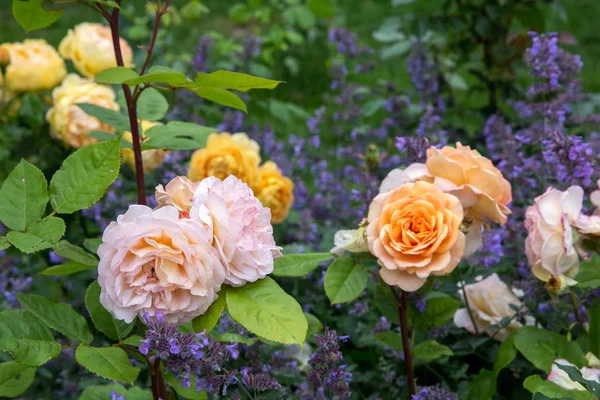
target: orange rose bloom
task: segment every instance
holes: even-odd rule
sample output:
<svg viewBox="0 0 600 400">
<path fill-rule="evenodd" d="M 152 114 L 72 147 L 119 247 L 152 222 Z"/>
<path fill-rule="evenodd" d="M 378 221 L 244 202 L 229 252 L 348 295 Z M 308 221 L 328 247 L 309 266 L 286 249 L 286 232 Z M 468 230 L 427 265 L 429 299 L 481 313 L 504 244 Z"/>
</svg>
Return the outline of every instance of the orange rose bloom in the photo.
<svg viewBox="0 0 600 400">
<path fill-rule="evenodd" d="M 271 212 L 271 223 L 280 223 L 284 221 L 287 216 L 294 199 L 293 193 L 294 185 L 292 181 L 287 177 L 283 176 L 281 171 L 274 162 L 268 161 L 261 166 L 259 172 L 260 177 L 256 195 L 264 207 L 270 208 Z"/>
<path fill-rule="evenodd" d="M 470 216 L 480 220 L 487 219 L 500 224 L 505 224 L 508 215 L 512 212 L 506 207 L 512 200 L 510 184 L 488 158 L 482 156 L 477 150 L 473 150 L 468 146 L 463 146 L 459 141 L 456 148 L 445 146 L 441 150 L 432 147 L 427 150 L 427 159 L 426 164 L 429 174 L 434 177 L 434 183 L 444 190 L 458 197 Z"/>
<path fill-rule="evenodd" d="M 458 264 L 464 252 L 465 244 L 465 235 L 459 230 L 463 217 L 463 208 L 458 198 L 444 192 L 434 184 L 420 181 L 412 183 L 407 183 L 395 189 L 378 195 L 370 205 L 368 218 L 367 239 L 370 252 L 377 257 L 381 268 L 380 273 L 383 280 L 390 285 L 395 285 L 406 291 L 415 291 L 424 285 L 429 275 L 444 275 L 450 273 Z"/>
<path fill-rule="evenodd" d="M 224 132 L 211 134 L 208 138 L 206 147 L 195 151 L 192 156 L 188 176 L 192 181 L 200 181 L 209 176 L 213 176 L 223 180 L 232 175 L 238 178 L 249 185 L 253 190 L 258 182 L 258 170 L 261 158 L 259 145 L 255 141 L 250 139 L 245 133 L 238 133 L 232 134 Z"/>
</svg>

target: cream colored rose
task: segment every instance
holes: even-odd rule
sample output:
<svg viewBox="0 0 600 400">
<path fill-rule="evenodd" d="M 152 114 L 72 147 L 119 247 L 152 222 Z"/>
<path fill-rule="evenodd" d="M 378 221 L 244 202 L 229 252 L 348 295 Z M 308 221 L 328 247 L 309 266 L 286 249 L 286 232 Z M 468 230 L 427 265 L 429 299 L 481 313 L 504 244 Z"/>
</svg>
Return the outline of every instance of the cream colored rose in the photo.
<svg viewBox="0 0 600 400">
<path fill-rule="evenodd" d="M 446 146 L 439 150 L 434 147 L 428 148 L 426 164 L 429 175 L 434 176 L 434 183 L 439 186 L 445 191 L 458 197 L 469 215 L 476 220 L 488 220 L 501 224 L 505 223 L 510 212 L 507 206 L 512 201 L 511 188 L 510 184 L 492 162 L 477 151 L 458 142 L 455 148 Z"/>
<path fill-rule="evenodd" d="M 238 133 L 232 134 L 224 132 L 211 134 L 208 138 L 206 147 L 198 150 L 194 152 L 191 158 L 188 176 L 192 181 L 199 181 L 207 177 L 212 176 L 223 180 L 232 175 L 240 179 L 247 184 L 254 190 L 258 183 L 258 170 L 261 159 L 260 154 L 260 148 L 257 142 L 251 139 L 244 133 Z"/>
<path fill-rule="evenodd" d="M 463 217 L 463 207 L 456 197 L 445 193 L 435 185 L 421 181 L 413 183 L 407 183 L 395 189 L 378 195 L 370 205 L 368 218 L 367 239 L 369 250 L 377 258 L 381 267 L 380 274 L 384 281 L 390 285 L 396 285 L 406 291 L 416 291 L 425 283 L 429 275 L 444 275 L 450 273 L 458 264 L 463 254 L 465 245 L 465 235 L 459 230 Z"/>
<path fill-rule="evenodd" d="M 144 173 L 150 173 L 163 164 L 165 156 L 170 152 L 160 149 L 150 149 L 142 151 L 142 161 Z M 135 161 L 133 149 L 127 148 L 121 148 L 121 157 L 123 162 L 133 171 L 135 171 Z M 157 122 L 145 121 L 140 121 L 142 141 L 146 138 L 144 132 L 153 127 L 161 124 Z M 123 139 L 132 142 L 132 134 L 126 131 L 123 135 Z"/>
<path fill-rule="evenodd" d="M 96 23 L 83 23 L 76 26 L 73 30 L 69 30 L 68 34 L 61 42 L 59 46 L 59 51 L 62 57 L 72 61 L 78 72 L 87 77 L 93 77 L 104 70 L 117 66 L 112 40 L 111 31 L 109 27 Z M 121 38 L 120 41 L 124 64 L 127 68 L 133 66 L 132 58 L 133 58 L 132 50 L 125 40 Z"/>
<path fill-rule="evenodd" d="M 577 228 L 578 231 L 582 234 L 586 234 L 591 235 L 600 236 L 600 215 L 593 215 L 589 216 L 581 214 L 573 222 L 573 226 Z"/>
<path fill-rule="evenodd" d="M 96 140 L 88 136 L 90 132 L 97 131 L 114 132 L 113 128 L 94 117 L 88 115 L 75 104 L 82 103 L 88 103 L 114 110 L 119 110 L 119 105 L 115 102 L 116 96 L 114 92 L 109 86 L 98 84 L 89 79 L 82 78 L 74 74 L 69 74 L 60 86 L 52 92 L 53 106 L 47 113 L 46 118 L 51 127 L 51 135 L 72 147 L 78 148 L 96 142 Z"/>
<path fill-rule="evenodd" d="M 517 297 L 495 273 L 482 280 L 471 284 L 465 285 L 466 301 L 464 298 L 463 291 L 459 289 L 459 294 L 463 299 L 464 302 L 469 304 L 473 318 L 472 321 L 467 308 L 462 308 L 457 311 L 454 317 L 454 322 L 456 326 L 465 329 L 471 333 L 482 332 L 494 337 L 495 340 L 503 341 L 512 330 L 519 328 L 522 324 L 515 320 L 499 331 L 497 328 L 503 325 L 502 320 L 506 318 L 513 318 L 517 312 L 510 306 L 521 308 L 521 302 Z M 473 324 L 474 319 L 475 327 Z"/>
<path fill-rule="evenodd" d="M 294 188 L 294 184 L 291 179 L 282 175 L 282 172 L 274 162 L 268 161 L 263 164 L 259 170 L 259 178 L 256 190 L 256 195 L 263 205 L 271 210 L 272 219 L 272 223 L 280 223 L 284 221 L 288 214 L 293 202 L 294 198 L 293 192 Z"/>
<path fill-rule="evenodd" d="M 347 251 L 353 253 L 368 252 L 368 246 L 366 236 L 366 227 L 361 227 L 354 230 L 341 230 L 336 232 L 334 236 L 334 246 L 330 252 L 338 256 L 342 256 Z"/>
<path fill-rule="evenodd" d="M 580 216 L 584 194 L 582 188 L 577 186 L 572 186 L 563 192 L 550 187 L 543 195 L 536 197 L 534 204 L 527 209 L 525 223 L 528 233 L 525 243 L 526 254 L 533 273 L 537 278 L 547 283 L 553 278 L 554 285 L 561 289 L 568 285 L 577 283 L 571 279 L 576 275 L 579 265 L 579 257 L 574 246 L 572 224 Z M 560 282 L 554 282 L 557 278 Z"/>
<path fill-rule="evenodd" d="M 98 267 L 98 281 L 101 287 L 100 302 L 116 318 L 130 323 L 139 315 L 147 313 L 152 316 L 160 312 L 169 322 L 184 323 L 204 313 L 216 298 L 226 275 L 226 269 L 220 260 L 218 251 L 211 245 L 212 233 L 207 226 L 189 219 L 180 219 L 177 209 L 167 206 L 154 211 L 147 206 L 132 205 L 125 214 L 120 216 L 105 229 L 98 251 L 100 259 Z"/>
<path fill-rule="evenodd" d="M 562 359 L 556 359 L 553 364 L 551 371 L 547 378 L 547 380 L 552 382 L 568 390 L 576 390 L 583 391 L 587 390 L 583 385 L 570 379 L 569 375 L 558 366 L 556 364 L 578 368 L 566 360 Z M 594 381 L 600 383 L 600 369 L 584 367 L 580 369 L 582 376 L 585 380 Z"/>
<path fill-rule="evenodd" d="M 0 52 L 8 53 L 9 61 L 4 79 L 5 90 L 13 93 L 34 92 L 42 90 L 51 90 L 61 82 L 67 73 L 65 64 L 63 60 L 58 54 L 55 49 L 42 39 L 27 39 L 20 43 L 5 43 L 0 46 Z"/>
<path fill-rule="evenodd" d="M 155 197 L 158 207 L 171 206 L 175 207 L 179 211 L 180 215 L 189 218 L 189 212 L 192 206 L 194 193 L 199 183 L 197 182 L 193 182 L 186 177 L 182 176 L 177 176 L 164 187 L 161 185 L 157 185 L 155 193 Z"/>
<path fill-rule="evenodd" d="M 594 215 L 595 213 L 596 215 L 600 214 L 600 178 L 597 182 L 598 190 L 593 191 L 590 196 L 590 200 L 595 207 Z"/>
</svg>

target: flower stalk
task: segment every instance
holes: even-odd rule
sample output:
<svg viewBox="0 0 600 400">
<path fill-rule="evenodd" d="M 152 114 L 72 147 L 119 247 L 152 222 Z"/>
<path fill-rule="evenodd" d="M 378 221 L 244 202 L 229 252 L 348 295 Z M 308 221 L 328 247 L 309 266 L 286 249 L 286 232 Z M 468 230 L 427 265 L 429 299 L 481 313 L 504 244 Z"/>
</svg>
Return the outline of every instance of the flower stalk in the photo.
<svg viewBox="0 0 600 400">
<path fill-rule="evenodd" d="M 410 337 L 408 326 L 407 309 L 407 292 L 403 290 L 400 296 L 392 286 L 392 288 L 398 310 L 400 325 L 403 350 L 405 367 L 407 376 L 407 381 L 409 394 L 409 398 L 416 394 L 416 387 L 414 373 L 414 367 Z"/>
</svg>

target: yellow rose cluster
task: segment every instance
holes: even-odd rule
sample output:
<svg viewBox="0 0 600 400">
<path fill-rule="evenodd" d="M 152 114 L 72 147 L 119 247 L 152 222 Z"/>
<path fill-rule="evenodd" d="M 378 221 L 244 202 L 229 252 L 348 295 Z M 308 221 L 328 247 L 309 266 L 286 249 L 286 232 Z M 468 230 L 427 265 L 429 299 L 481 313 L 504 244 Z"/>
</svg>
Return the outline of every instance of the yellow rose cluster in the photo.
<svg viewBox="0 0 600 400">
<path fill-rule="evenodd" d="M 0 45 L 0 64 L 5 66 L 5 76 L 0 75 L 0 88 L 1 100 L 6 101 L 18 94 L 55 89 L 52 93 L 53 106 L 45 116 L 51 127 L 51 134 L 68 146 L 77 148 L 95 142 L 88 134 L 94 131 L 114 132 L 112 128 L 95 118 L 88 115 L 75 104 L 80 103 L 88 103 L 114 110 L 119 110 L 114 91 L 108 86 L 98 84 L 93 81 L 93 77 L 108 68 L 117 66 L 110 29 L 100 24 L 92 23 L 82 23 L 69 32 L 59 45 L 59 51 L 42 39 L 28 39 L 18 43 L 5 43 Z M 132 66 L 133 53 L 131 47 L 121 38 L 120 40 L 125 66 Z M 65 60 L 71 60 L 76 70 L 86 78 L 73 74 L 67 75 Z"/>
<path fill-rule="evenodd" d="M 237 177 L 250 187 L 264 206 L 271 209 L 272 223 L 280 223 L 286 219 L 294 199 L 293 194 L 294 184 L 290 179 L 284 176 L 279 168 L 274 162 L 268 161 L 261 165 L 260 147 L 257 142 L 251 139 L 244 133 L 231 134 L 223 131 L 223 133 L 214 133 L 209 136 L 205 147 L 194 152 L 191 159 L 188 175 L 192 181 L 200 181 L 209 176 L 213 176 L 223 180 L 232 175 Z"/>
</svg>

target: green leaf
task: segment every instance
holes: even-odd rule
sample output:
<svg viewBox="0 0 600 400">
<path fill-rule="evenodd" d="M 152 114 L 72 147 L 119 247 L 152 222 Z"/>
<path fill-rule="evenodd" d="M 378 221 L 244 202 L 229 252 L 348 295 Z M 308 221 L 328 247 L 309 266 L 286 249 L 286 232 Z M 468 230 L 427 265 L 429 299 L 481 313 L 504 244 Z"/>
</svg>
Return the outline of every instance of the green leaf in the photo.
<svg viewBox="0 0 600 400">
<path fill-rule="evenodd" d="M 465 400 L 490 400 L 495 396 L 496 392 L 496 377 L 494 373 L 490 371 L 485 369 L 481 369 L 479 374 L 469 383 L 468 390 Z"/>
<path fill-rule="evenodd" d="M 229 332 L 218 334 L 214 334 L 213 337 L 217 340 L 221 342 L 234 343 L 241 343 L 250 346 L 256 342 L 256 339 L 252 338 L 247 338 L 238 334 Z"/>
<path fill-rule="evenodd" d="M 582 289 L 595 289 L 600 287 L 600 255 L 594 253 L 590 260 L 581 262 L 578 274 L 574 278 L 578 283 L 578 287 Z"/>
<path fill-rule="evenodd" d="M 331 18 L 335 16 L 336 12 L 336 4 L 335 0 L 308 0 L 307 6 L 312 12 L 316 16 L 322 18 Z"/>
<path fill-rule="evenodd" d="M 399 41 L 392 45 L 387 47 L 384 47 L 381 51 L 381 57 L 384 61 L 394 57 L 399 57 L 404 55 L 410 51 L 412 44 L 411 40 L 405 39 L 400 41 Z"/>
<path fill-rule="evenodd" d="M 514 339 L 513 335 L 509 335 L 502 343 L 496 355 L 493 371 L 496 377 L 498 376 L 501 370 L 505 368 L 515 359 L 517 355 L 517 351 L 514 346 Z"/>
<path fill-rule="evenodd" d="M 112 0 L 89 0 L 96 3 L 103 4 L 103 5 L 115 8 L 120 9 L 120 8 L 119 4 Z"/>
<path fill-rule="evenodd" d="M 61 351 L 61 346 L 55 340 L 51 331 L 30 312 L 22 310 L 7 310 L 0 313 L 0 351 L 6 351 L 12 354 L 16 362 L 31 367 L 37 367 L 60 355 Z"/>
<path fill-rule="evenodd" d="M 313 314 L 307 313 L 305 312 L 304 314 L 306 318 L 308 323 L 308 327 L 307 338 L 312 336 L 322 331 L 324 327 L 320 320 L 315 316 Z"/>
<path fill-rule="evenodd" d="M 53 247 L 61 239 L 65 232 L 66 227 L 64 221 L 60 218 L 51 216 L 30 224 L 26 232 L 22 232 L 12 231 L 8 233 L 7 238 L 11 244 L 21 251 L 28 254 L 45 249 Z"/>
<path fill-rule="evenodd" d="M 454 89 L 461 90 L 463 91 L 468 89 L 468 87 L 467 83 L 463 77 L 460 74 L 456 73 L 450 73 L 446 78 L 446 80 L 449 86 Z"/>
<path fill-rule="evenodd" d="M 46 276 L 59 276 L 68 275 L 88 270 L 95 270 L 95 267 L 91 267 L 87 265 L 82 264 L 72 261 L 63 264 L 57 265 L 47 268 L 39 273 Z"/>
<path fill-rule="evenodd" d="M 426 303 L 426 308 L 424 312 L 420 313 L 416 316 L 415 325 L 421 330 L 426 331 L 432 328 L 441 326 L 451 319 L 453 318 L 460 304 L 459 301 L 450 297 L 436 297 L 429 299 Z"/>
<path fill-rule="evenodd" d="M 116 392 L 120 396 L 125 396 L 126 390 L 122 385 L 118 384 L 112 384 L 110 385 L 96 385 L 87 387 L 83 392 L 79 398 L 79 400 L 107 400 L 111 398 L 111 392 Z"/>
<path fill-rule="evenodd" d="M 42 172 L 35 166 L 24 160 L 22 160 L 11 172 L 0 188 L 0 220 L 3 224 L 12 229 L 22 231 L 33 222 L 38 221 L 42 216 L 45 210 L 48 199 L 47 182 Z"/>
<path fill-rule="evenodd" d="M 401 335 L 397 332 L 391 331 L 387 331 L 385 332 L 381 332 L 374 335 L 375 340 L 392 349 L 400 352 L 403 348 Z"/>
<path fill-rule="evenodd" d="M 204 147 L 208 137 L 211 133 L 215 133 L 218 129 L 214 128 L 201 126 L 194 123 L 173 121 L 165 125 L 157 125 L 144 132 L 147 138 L 143 145 L 143 149 L 153 148 L 179 150 L 195 150 Z"/>
<path fill-rule="evenodd" d="M 47 27 L 51 25 L 61 17 L 63 10 L 48 10 L 42 6 L 42 0 L 30 0 L 26 1 L 22 0 L 13 0 L 12 7 L 13 16 L 20 26 L 27 32 Z"/>
<path fill-rule="evenodd" d="M 109 109 L 93 104 L 81 103 L 75 104 L 82 109 L 85 113 L 89 115 L 97 118 L 101 121 L 115 128 L 119 131 L 130 131 L 130 126 L 129 119 L 118 111 Z M 90 147 L 87 146 L 83 148 Z"/>
<path fill-rule="evenodd" d="M 514 332 L 514 345 L 521 354 L 536 367 L 547 373 L 549 373 L 555 359 L 560 358 L 565 359 L 580 367 L 586 364 L 586 359 L 581 349 L 577 343 L 570 341 L 565 337 L 553 332 L 536 327 L 529 326 L 520 328 Z"/>
<path fill-rule="evenodd" d="M 219 70 L 212 73 L 205 73 L 199 72 L 194 81 L 195 85 L 195 89 L 205 90 L 206 89 L 216 89 L 235 90 L 245 92 L 254 89 L 274 89 L 283 81 L 277 81 L 245 74 L 236 72 Z"/>
<path fill-rule="evenodd" d="M 120 163 L 120 138 L 116 137 L 114 140 L 85 146 L 66 158 L 60 170 L 55 173 L 50 183 L 50 200 L 53 207 L 58 213 L 68 214 L 79 210 L 88 208 L 99 200 L 118 175 Z"/>
<path fill-rule="evenodd" d="M 399 325 L 399 320 L 398 309 L 391 289 L 379 276 L 377 285 L 375 288 L 374 298 L 376 306 L 383 315 L 393 324 Z"/>
<path fill-rule="evenodd" d="M 8 249 L 11 245 L 7 238 L 4 236 L 0 236 L 0 251 L 2 251 Z"/>
<path fill-rule="evenodd" d="M 210 332 L 217 323 L 218 322 L 226 304 L 226 291 L 224 287 L 219 294 L 218 298 L 212 303 L 208 309 L 204 314 L 197 317 L 192 321 L 194 331 L 198 333 L 203 331 Z"/>
<path fill-rule="evenodd" d="M 132 335 L 123 341 L 123 343 L 133 346 L 138 347 L 141 345 L 141 342 L 144 338 L 142 336 L 136 335 Z"/>
<path fill-rule="evenodd" d="M 419 359 L 429 361 L 445 356 L 450 356 L 455 355 L 450 348 L 446 346 L 441 344 L 434 340 L 427 340 L 417 344 L 413 349 L 414 356 Z"/>
<path fill-rule="evenodd" d="M 228 310 L 232 318 L 241 324 L 249 331 L 265 339 L 284 344 L 304 344 L 308 328 L 308 324 L 301 307 L 294 298 L 285 293 L 273 279 L 267 278 L 238 287 L 227 288 L 227 293 L 226 297 Z"/>
<path fill-rule="evenodd" d="M 78 263 L 88 266 L 92 267 L 96 267 L 98 264 L 98 259 L 93 255 L 89 253 L 80 247 L 74 245 L 65 240 L 62 240 L 53 249 L 56 254 L 62 257 L 67 258 Z"/>
<path fill-rule="evenodd" d="M 100 302 L 101 287 L 96 280 L 88 288 L 85 297 L 85 301 L 86 307 L 95 326 L 109 338 L 115 340 L 121 340 L 127 337 L 133 328 L 134 324 L 128 324 L 125 322 L 120 320 L 116 320 L 103 306 Z"/>
<path fill-rule="evenodd" d="M 194 88 L 188 90 L 190 90 L 199 96 L 215 103 L 234 108 L 242 111 L 247 113 L 247 108 L 245 104 L 241 98 L 235 94 L 226 90 L 218 89 L 203 90 L 199 89 L 192 89 Z"/>
<path fill-rule="evenodd" d="M 86 344 L 81 344 L 77 349 L 75 355 L 77 362 L 91 372 L 104 378 L 121 382 L 126 382 L 132 384 L 136 379 L 140 371 L 140 369 L 132 365 L 125 351 L 116 347 L 103 347 L 99 348 L 90 346 Z"/>
<path fill-rule="evenodd" d="M 129 68 L 123 67 L 115 67 L 104 70 L 95 76 L 95 81 L 99 83 L 110 84 L 121 84 L 128 80 L 133 79 L 139 77 L 138 73 L 133 70 Z"/>
<path fill-rule="evenodd" d="M 39 295 L 31 294 L 17 293 L 17 297 L 22 307 L 30 312 L 51 328 L 63 334 L 72 341 L 87 343 L 91 342 L 93 337 L 83 316 L 78 314 L 71 305 L 62 303 L 61 304 L 55 303 Z"/>
<path fill-rule="evenodd" d="M 595 396 L 587 391 L 573 390 L 568 390 L 548 380 L 543 380 L 539 375 L 533 375 L 526 378 L 523 384 L 523 387 L 532 393 L 541 393 L 549 398 L 554 399 L 584 400 L 596 400 Z"/>
<path fill-rule="evenodd" d="M 13 361 L 0 363 L 0 393 L 7 398 L 14 398 L 19 396 L 24 393 L 33 382 L 36 372 L 36 368 L 31 368 Z"/>
<path fill-rule="evenodd" d="M 89 251 L 92 253 L 96 254 L 98 248 L 102 242 L 102 238 L 86 238 L 83 243 L 84 247 Z"/>
<path fill-rule="evenodd" d="M 131 387 L 125 394 L 125 400 L 153 400 L 153 396 L 151 391 L 150 390 L 142 389 L 139 387 Z"/>
<path fill-rule="evenodd" d="M 196 392 L 196 388 L 197 384 L 195 380 L 195 375 L 191 375 L 189 380 L 190 384 L 190 388 L 185 388 L 177 378 L 176 376 L 171 373 L 166 373 L 164 376 L 168 386 L 172 388 L 178 395 L 186 399 L 195 400 L 202 400 L 209 399 L 205 391 Z"/>
<path fill-rule="evenodd" d="M 244 4 L 239 3 L 232 6 L 228 11 L 228 16 L 234 23 L 243 24 L 249 22 L 252 17 L 252 11 L 248 6 Z"/>
<path fill-rule="evenodd" d="M 176 86 L 183 85 L 190 82 L 186 75 L 176 70 L 167 67 L 155 66 L 149 69 L 148 73 L 142 76 L 125 81 L 124 83 L 131 86 L 147 83 L 163 83 L 172 86 Z"/>
<path fill-rule="evenodd" d="M 333 259 L 334 255 L 330 253 L 306 253 L 304 254 L 288 254 L 275 260 L 274 269 L 272 274 L 275 276 L 292 277 L 297 277 L 304 276 L 308 274 L 318 267 L 321 263 Z"/>
<path fill-rule="evenodd" d="M 368 276 L 368 271 L 364 266 L 356 263 L 353 257 L 348 256 L 339 258 L 327 268 L 324 283 L 325 291 L 332 304 L 344 303 L 356 299 L 362 292 L 367 282 Z"/>
<path fill-rule="evenodd" d="M 593 353 L 596 357 L 600 357 L 600 300 L 596 300 L 588 310 L 589 324 L 588 341 L 589 351 Z"/>
<path fill-rule="evenodd" d="M 166 116 L 169 106 L 168 102 L 162 94 L 157 90 L 153 88 L 148 88 L 143 91 L 139 97 L 137 105 L 138 117 L 140 120 L 153 121 L 157 121 L 164 118 Z"/>
</svg>

